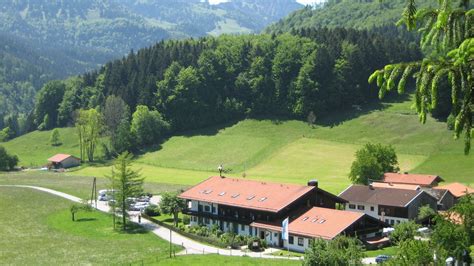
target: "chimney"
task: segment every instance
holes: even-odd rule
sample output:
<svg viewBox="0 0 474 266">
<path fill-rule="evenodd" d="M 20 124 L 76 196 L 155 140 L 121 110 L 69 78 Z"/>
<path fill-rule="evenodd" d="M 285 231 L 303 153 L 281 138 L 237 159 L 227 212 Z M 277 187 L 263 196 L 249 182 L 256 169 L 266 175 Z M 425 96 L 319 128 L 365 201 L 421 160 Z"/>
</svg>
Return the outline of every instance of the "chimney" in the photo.
<svg viewBox="0 0 474 266">
<path fill-rule="evenodd" d="M 308 186 L 313 186 L 317 188 L 318 188 L 318 181 L 315 179 L 311 179 L 313 180 L 309 180 L 307 183 Z"/>
</svg>

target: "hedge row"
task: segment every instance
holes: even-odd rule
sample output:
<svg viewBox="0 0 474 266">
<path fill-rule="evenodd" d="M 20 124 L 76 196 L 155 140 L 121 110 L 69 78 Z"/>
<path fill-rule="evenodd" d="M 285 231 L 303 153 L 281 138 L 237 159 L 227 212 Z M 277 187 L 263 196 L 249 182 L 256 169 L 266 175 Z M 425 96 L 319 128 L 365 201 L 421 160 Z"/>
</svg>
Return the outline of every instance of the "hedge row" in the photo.
<svg viewBox="0 0 474 266">
<path fill-rule="evenodd" d="M 209 244 L 220 248 L 227 248 L 227 245 L 219 241 L 215 240 L 205 237 L 200 236 L 187 232 L 184 231 L 171 225 L 165 223 L 147 215 L 143 212 L 142 217 L 151 221 L 157 224 L 175 232 L 181 235 L 196 241 Z"/>
</svg>

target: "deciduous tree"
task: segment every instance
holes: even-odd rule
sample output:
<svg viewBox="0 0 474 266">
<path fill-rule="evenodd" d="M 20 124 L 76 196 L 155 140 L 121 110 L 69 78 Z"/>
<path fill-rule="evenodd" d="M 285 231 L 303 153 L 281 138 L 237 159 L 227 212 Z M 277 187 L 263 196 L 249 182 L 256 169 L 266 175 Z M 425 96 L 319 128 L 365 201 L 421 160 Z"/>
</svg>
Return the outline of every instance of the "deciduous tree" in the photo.
<svg viewBox="0 0 474 266">
<path fill-rule="evenodd" d="M 164 195 L 163 193 L 159 206 L 163 213 L 168 214 L 172 214 L 173 216 L 175 226 L 179 225 L 178 224 L 178 216 L 179 212 L 183 210 L 186 206 L 184 200 L 179 198 L 177 193 L 165 193 Z"/>
<path fill-rule="evenodd" d="M 60 135 L 59 129 L 55 128 L 51 133 L 50 140 L 51 145 L 54 146 L 59 146 L 61 144 Z"/>
<path fill-rule="evenodd" d="M 389 145 L 387 146 L 380 144 L 367 143 L 363 148 L 357 151 L 355 155 L 356 159 L 352 164 L 349 176 L 350 180 L 354 183 L 368 185 L 370 180 L 379 180 L 385 172 L 395 172 L 399 170 L 397 156 L 393 147 Z"/>
</svg>

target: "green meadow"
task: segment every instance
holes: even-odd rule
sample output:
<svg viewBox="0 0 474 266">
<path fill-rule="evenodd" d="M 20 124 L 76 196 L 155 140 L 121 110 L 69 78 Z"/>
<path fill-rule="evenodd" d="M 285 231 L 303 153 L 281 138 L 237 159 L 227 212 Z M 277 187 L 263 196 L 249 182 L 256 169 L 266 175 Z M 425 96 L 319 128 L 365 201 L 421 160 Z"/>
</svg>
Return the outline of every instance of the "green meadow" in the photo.
<svg viewBox="0 0 474 266">
<path fill-rule="evenodd" d="M 222 164 L 230 176 L 287 183 L 305 184 L 309 179 L 318 179 L 321 187 L 337 194 L 349 184 L 348 175 L 355 151 L 368 142 L 377 142 L 393 145 L 397 152 L 401 170 L 415 173 L 436 174 L 441 176 L 448 182 L 459 182 L 474 185 L 474 155 L 463 155 L 463 140 L 454 140 L 451 132 L 446 128 L 446 124 L 431 118 L 424 124 L 420 124 L 418 117 L 411 107 L 412 99 L 404 101 L 384 104 L 373 109 L 360 110 L 332 117 L 321 117 L 313 127 L 302 121 L 290 120 L 248 119 L 238 122 L 190 132 L 172 137 L 163 142 L 158 148 L 151 148 L 136 157 L 134 167 L 140 170 L 148 183 L 167 184 L 182 186 L 189 186 L 195 184 L 212 175 L 216 175 L 218 165 Z M 73 129 L 61 129 L 64 145 L 57 147 L 53 147 L 47 143 L 51 132 L 33 132 L 4 144 L 6 148 L 19 156 L 23 165 L 36 165 L 57 152 L 77 154 L 77 138 Z M 67 176 L 89 176 L 104 177 L 110 173 L 110 163 L 96 163 L 92 165 L 87 164 L 67 172 Z"/>
<path fill-rule="evenodd" d="M 169 243 L 153 234 L 138 226 L 127 232 L 113 231 L 111 216 L 97 211 L 89 212 L 79 212 L 76 216 L 76 222 L 72 221 L 69 209 L 71 202 L 56 196 L 46 193 L 26 188 L 0 187 L 0 236 L 0 245 L 1 249 L 0 260 L 2 265 L 144 265 L 203 265 L 211 263 L 218 265 L 295 265 L 301 263 L 296 261 L 262 259 L 258 258 L 220 256 L 214 255 L 177 256 L 176 258 L 169 258 Z M 174 250 L 179 254 L 181 246 L 174 246 Z"/>
<path fill-rule="evenodd" d="M 70 201 L 42 192 L 29 189 L 0 187 L 0 236 L 0 244 L 2 248 L 0 254 L 0 261 L 6 265 L 53 265 L 76 264 L 123 264 L 143 259 L 166 258 L 169 248 L 169 244 L 151 233 L 138 228 L 128 233 L 123 233 L 113 230 L 111 216 L 100 212 L 78 213 L 76 222 L 72 222 L 69 210 Z M 179 251 L 179 247 L 174 247 Z"/>
</svg>

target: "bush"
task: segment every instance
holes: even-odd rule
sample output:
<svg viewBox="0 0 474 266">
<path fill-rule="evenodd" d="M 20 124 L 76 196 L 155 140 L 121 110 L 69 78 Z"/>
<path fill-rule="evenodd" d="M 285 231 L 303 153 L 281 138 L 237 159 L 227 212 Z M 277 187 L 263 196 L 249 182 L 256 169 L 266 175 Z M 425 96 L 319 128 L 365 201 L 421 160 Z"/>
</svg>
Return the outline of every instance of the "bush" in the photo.
<svg viewBox="0 0 474 266">
<path fill-rule="evenodd" d="M 182 216 L 182 222 L 185 226 L 186 225 L 190 224 L 190 216 L 185 214 Z"/>
<path fill-rule="evenodd" d="M 397 244 L 403 241 L 409 240 L 413 240 L 416 233 L 416 230 L 420 227 L 413 221 L 407 221 L 409 222 L 405 222 L 395 225 L 395 230 L 391 233 L 389 238 L 393 243 Z"/>
<path fill-rule="evenodd" d="M 4 147 L 0 146 L 0 170 L 8 171 L 10 170 L 14 170 L 14 169 L 17 165 L 19 160 L 17 156 L 15 155 L 10 155 L 6 150 Z"/>
<path fill-rule="evenodd" d="M 262 251 L 265 247 L 266 249 L 267 245 L 266 241 L 261 239 L 257 237 L 249 237 L 247 240 L 247 246 L 249 250 L 256 251 Z M 253 244 L 256 243 L 256 245 Z"/>
<path fill-rule="evenodd" d="M 154 205 L 148 205 L 150 206 L 146 207 L 144 211 L 146 215 L 151 216 L 160 216 L 160 210 L 158 206 Z"/>
</svg>

